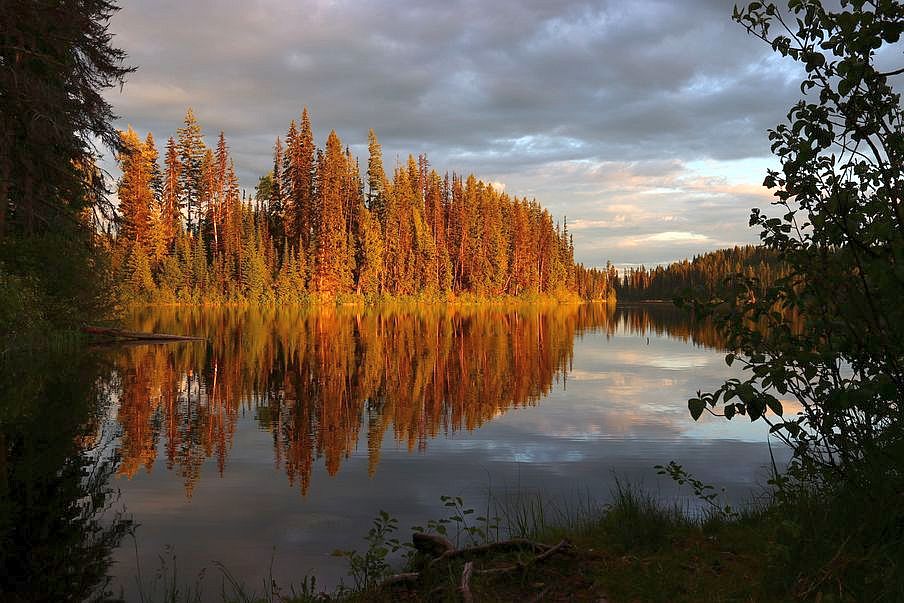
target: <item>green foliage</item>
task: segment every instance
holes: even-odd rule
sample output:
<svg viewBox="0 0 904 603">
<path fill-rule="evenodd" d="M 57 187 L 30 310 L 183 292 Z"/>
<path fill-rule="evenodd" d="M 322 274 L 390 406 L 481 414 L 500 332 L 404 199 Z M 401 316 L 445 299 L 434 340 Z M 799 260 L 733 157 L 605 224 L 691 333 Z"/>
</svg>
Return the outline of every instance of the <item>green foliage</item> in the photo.
<svg viewBox="0 0 904 603">
<path fill-rule="evenodd" d="M 0 267 L 0 337 L 13 339 L 46 331 L 49 327 L 41 307 L 40 296 L 36 283 L 30 278 L 9 274 Z"/>
<path fill-rule="evenodd" d="M 98 142 L 112 149 L 119 149 L 120 142 L 110 104 L 103 95 L 104 89 L 122 85 L 127 74 L 134 70 L 124 65 L 125 52 L 111 46 L 112 36 L 108 31 L 108 23 L 119 7 L 109 0 L 88 0 L 78 3 L 46 4 L 23 0 L 9 0 L 3 3 L 3 43 L 0 47 L 0 90 L 4 99 L 0 116 L 0 243 L 9 235 L 27 236 L 69 230 L 73 222 L 88 223 L 91 212 L 98 211 L 110 214 L 111 206 L 105 195 L 103 178 L 95 163 Z"/>
<path fill-rule="evenodd" d="M 94 320 L 109 313 L 111 309 L 110 295 L 112 278 L 107 255 L 104 250 L 92 237 L 76 227 L 55 232 L 29 236 L 7 237 L 0 245 L 0 272 L 5 274 L 3 287 L 10 302 L 4 309 L 13 320 L 16 306 L 21 310 L 22 324 L 9 328 L 23 334 L 28 324 L 53 329 L 72 329 L 85 322 Z"/>
<path fill-rule="evenodd" d="M 868 491 L 872 481 L 902 463 L 904 380 L 904 307 L 900 303 L 904 293 L 904 209 L 901 205 L 904 123 L 899 94 L 890 85 L 889 74 L 880 72 L 874 63 L 877 50 L 898 40 L 904 21 L 904 6 L 897 2 L 844 2 L 841 11 L 832 11 L 813 1 L 789 2 L 790 18 L 772 4 L 754 3 L 735 12 L 735 19 L 779 53 L 802 64 L 807 74 L 800 88 L 810 99 L 798 101 L 788 114 L 788 122 L 769 131 L 773 152 L 782 160 L 782 171 L 768 171 L 764 184 L 774 190 L 780 218 L 753 209 L 750 225 L 760 227 L 763 244 L 789 266 L 789 273 L 762 293 L 752 278 L 738 278 L 730 295 L 696 307 L 711 314 L 724 329 L 735 352 L 727 357 L 748 372 L 746 378 L 728 381 L 714 393 L 689 401 L 693 416 L 721 404 L 726 419 L 741 414 L 768 422 L 772 432 L 795 448 L 796 459 L 827 482 L 839 478 L 861 480 Z M 796 417 L 784 417 L 781 397 L 796 399 L 803 407 Z"/>
<path fill-rule="evenodd" d="M 332 555 L 347 558 L 349 565 L 348 575 L 353 579 L 355 589 L 361 591 L 374 587 L 392 573 L 387 556 L 411 545 L 403 544 L 396 538 L 391 536 L 398 529 L 398 520 L 392 517 L 386 512 L 381 510 L 375 519 L 365 538 L 368 546 L 364 553 L 360 553 L 356 550 L 335 550 Z"/>
<path fill-rule="evenodd" d="M 724 487 L 718 493 L 713 485 L 706 484 L 687 471 L 679 464 L 671 460 L 667 466 L 658 465 L 654 467 L 659 475 L 667 475 L 680 486 L 687 485 L 692 489 L 695 497 L 706 505 L 704 516 L 713 516 L 730 521 L 738 518 L 738 512 L 729 505 L 722 502 L 725 492 Z"/>
<path fill-rule="evenodd" d="M 131 247 L 124 268 L 125 274 L 121 281 L 121 294 L 129 299 L 148 301 L 153 299 L 156 286 L 151 273 L 150 261 L 141 245 L 136 244 Z"/>
<path fill-rule="evenodd" d="M 899 2 L 843 1 L 837 10 L 812 0 L 790 0 L 787 14 L 771 3 L 756 2 L 734 12 L 734 19 L 776 51 L 800 64 L 806 73 L 800 87 L 805 97 L 790 109 L 787 122 L 769 131 L 773 153 L 781 160 L 781 170 L 769 170 L 763 184 L 774 192 L 777 217 L 754 208 L 749 224 L 760 228 L 763 245 L 787 266 L 787 273 L 766 288 L 749 275 L 739 275 L 728 292 L 714 299 L 692 302 L 697 312 L 711 316 L 728 338 L 727 363 L 742 367 L 745 376 L 727 381 L 713 393 L 700 393 L 687 404 L 695 420 L 705 411 L 730 419 L 739 415 L 766 422 L 770 432 L 793 448 L 794 458 L 789 470 L 771 480 L 777 489 L 773 511 L 778 527 L 776 546 L 770 552 L 772 562 L 789 577 L 786 587 L 802 598 L 838 597 L 844 600 L 900 600 L 904 594 L 900 578 L 904 547 L 904 515 L 900 501 L 904 455 L 904 268 L 904 175 L 904 111 L 890 78 L 903 70 L 883 72 L 876 66 L 876 53 L 898 42 L 904 29 L 904 6 Z M 792 405 L 801 409 L 793 416 L 785 414 Z M 687 478 L 674 469 L 673 477 Z"/>
<path fill-rule="evenodd" d="M 451 536 L 449 526 L 455 526 L 454 540 L 455 546 L 460 546 L 463 535 L 467 537 L 470 545 L 483 544 L 499 540 L 500 524 L 500 516 L 490 516 L 489 505 L 485 514 L 471 518 L 476 511 L 472 508 L 466 507 L 462 497 L 444 495 L 439 498 L 445 507 L 452 510 L 448 517 L 429 520 L 425 526 L 413 526 L 412 530 L 418 532 L 432 532 L 444 536 Z"/>
</svg>

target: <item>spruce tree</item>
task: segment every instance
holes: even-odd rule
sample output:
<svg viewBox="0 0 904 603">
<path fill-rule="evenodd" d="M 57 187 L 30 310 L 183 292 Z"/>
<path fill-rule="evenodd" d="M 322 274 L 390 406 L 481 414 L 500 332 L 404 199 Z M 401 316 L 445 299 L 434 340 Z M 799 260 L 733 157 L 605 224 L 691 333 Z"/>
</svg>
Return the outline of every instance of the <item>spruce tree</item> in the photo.
<svg viewBox="0 0 904 603">
<path fill-rule="evenodd" d="M 9 224 L 18 233 L 29 235 L 63 227 L 68 228 L 87 209 L 106 211 L 111 209 L 94 161 L 96 154 L 95 141 L 117 151 L 121 151 L 121 138 L 112 124 L 114 117 L 110 104 L 103 96 L 104 89 L 122 85 L 131 68 L 124 65 L 125 53 L 111 46 L 112 36 L 108 30 L 109 20 L 118 9 L 115 3 L 105 0 L 86 0 L 76 3 L 43 3 L 30 0 L 6 0 L 0 11 L 4 15 L 0 29 L 0 89 L 2 96 L 0 115 L 0 241 L 4 240 Z"/>
<path fill-rule="evenodd" d="M 297 201 L 301 209 L 299 218 L 301 223 L 297 226 L 301 237 L 301 242 L 308 254 L 310 254 L 313 235 L 317 227 L 316 218 L 314 175 L 315 167 L 315 154 L 316 150 L 312 128 L 307 107 L 303 107 L 299 137 L 300 142 L 299 155 L 297 159 L 296 180 L 294 186 L 297 191 Z"/>
<path fill-rule="evenodd" d="M 130 125 L 127 130 L 121 133 L 122 150 L 117 157 L 122 173 L 117 185 L 117 194 L 119 199 L 120 229 L 122 240 L 139 245 L 144 246 L 147 240 L 149 224 L 149 216 L 151 208 L 155 203 L 151 183 L 152 175 L 149 170 L 148 154 L 145 145 Z"/>
<path fill-rule="evenodd" d="M 317 235 L 316 246 L 315 283 L 318 291 L 330 294 L 342 293 L 351 289 L 351 268 L 348 263 L 348 243 L 343 200 L 343 187 L 347 172 L 346 159 L 340 140 L 335 131 L 331 131 L 327 140 L 326 149 L 321 162 L 319 172 L 320 180 L 319 203 L 321 210 L 320 229 Z"/>
<path fill-rule="evenodd" d="M 182 196 L 181 202 L 186 211 L 187 230 L 191 234 L 195 234 L 199 226 L 200 204 L 203 188 L 202 178 L 203 174 L 202 167 L 206 149 L 203 141 L 201 127 L 189 106 L 184 119 L 184 126 L 177 130 L 179 157 L 181 166 L 180 177 L 180 185 Z"/>
<path fill-rule="evenodd" d="M 367 174 L 367 183 L 368 187 L 367 202 L 368 207 L 378 221 L 385 224 L 386 203 L 385 199 L 387 184 L 382 158 L 382 149 L 372 128 L 368 134 L 368 146 L 369 154 Z"/>
<path fill-rule="evenodd" d="M 162 207 L 164 226 L 164 237 L 169 247 L 174 246 L 176 238 L 182 227 L 181 211 L 182 207 L 182 166 L 178 151 L 177 143 L 172 136 L 167 141 L 163 184 Z"/>
</svg>

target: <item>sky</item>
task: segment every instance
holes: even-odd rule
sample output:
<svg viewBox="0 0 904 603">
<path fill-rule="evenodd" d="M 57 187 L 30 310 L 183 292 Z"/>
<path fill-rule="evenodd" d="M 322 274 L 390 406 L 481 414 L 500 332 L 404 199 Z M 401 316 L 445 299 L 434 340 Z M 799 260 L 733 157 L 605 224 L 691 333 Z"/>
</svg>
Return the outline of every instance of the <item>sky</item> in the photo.
<svg viewBox="0 0 904 603">
<path fill-rule="evenodd" d="M 770 154 L 766 130 L 780 123 L 799 94 L 800 72 L 730 19 L 734 0 L 603 1 L 539 0 L 450 1 L 145 0 L 126 2 L 110 23 L 115 45 L 125 50 L 136 67 L 123 88 L 107 92 L 122 129 L 129 123 L 142 134 L 151 130 L 161 148 L 179 125 L 191 105 L 211 146 L 220 130 L 224 130 L 244 189 L 249 189 L 271 168 L 273 143 L 308 106 L 318 146 L 333 128 L 366 166 L 368 129 L 373 128 L 382 144 L 387 171 L 410 154 L 426 153 L 432 166 L 442 172 L 472 173 L 516 196 L 535 198 L 574 234 L 576 260 L 592 266 L 666 263 L 722 247 L 758 241 L 758 233 L 747 226 L 751 207 L 766 207 L 771 195 L 761 184 L 767 168 L 777 165 Z"/>
</svg>

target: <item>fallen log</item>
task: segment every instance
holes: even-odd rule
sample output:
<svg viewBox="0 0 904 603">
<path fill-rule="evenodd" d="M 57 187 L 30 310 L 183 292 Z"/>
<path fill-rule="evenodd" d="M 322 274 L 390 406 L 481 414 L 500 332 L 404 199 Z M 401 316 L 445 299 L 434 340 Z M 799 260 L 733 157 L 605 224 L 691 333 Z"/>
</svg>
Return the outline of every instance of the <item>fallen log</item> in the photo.
<svg viewBox="0 0 904 603">
<path fill-rule="evenodd" d="M 524 561 L 520 561 L 514 564 L 493 568 L 477 570 L 476 574 L 483 575 L 500 574 L 525 569 L 531 565 L 541 562 L 558 552 L 568 551 L 571 546 L 568 540 L 563 539 L 556 545 L 549 548 L 544 552 L 531 559 Z"/>
<path fill-rule="evenodd" d="M 93 326 L 83 326 L 80 331 L 87 334 L 137 341 L 202 341 L 206 339 L 202 337 L 146 332 L 139 332 L 113 328 Z"/>
<path fill-rule="evenodd" d="M 431 560 L 430 566 L 451 559 L 463 557 L 475 557 L 498 553 L 527 549 L 539 554 L 547 552 L 551 547 L 542 543 L 524 539 L 512 539 L 514 540 L 501 541 L 459 549 L 449 550 Z"/>
<path fill-rule="evenodd" d="M 387 578 L 381 583 L 381 587 L 389 587 L 401 584 L 416 583 L 420 578 L 420 574 L 417 572 L 407 572 L 393 575 Z"/>
<path fill-rule="evenodd" d="M 575 549 L 566 538 L 553 546 L 525 539 L 516 539 L 457 549 L 445 537 L 415 533 L 413 539 L 417 548 L 427 554 L 445 549 L 443 553 L 432 559 L 427 568 L 439 562 L 464 557 L 482 556 L 494 553 L 503 553 L 526 549 L 536 553 L 534 557 L 511 564 L 485 569 L 475 569 L 473 560 L 469 560 L 464 564 L 458 590 L 464 603 L 474 602 L 474 598 L 469 586 L 473 575 L 486 576 L 503 574 L 526 569 L 532 565 L 540 563 L 559 553 L 570 553 Z M 412 585 L 418 583 L 424 575 L 422 572 L 407 572 L 390 576 L 381 583 L 380 587 L 391 587 L 401 585 Z"/>
</svg>

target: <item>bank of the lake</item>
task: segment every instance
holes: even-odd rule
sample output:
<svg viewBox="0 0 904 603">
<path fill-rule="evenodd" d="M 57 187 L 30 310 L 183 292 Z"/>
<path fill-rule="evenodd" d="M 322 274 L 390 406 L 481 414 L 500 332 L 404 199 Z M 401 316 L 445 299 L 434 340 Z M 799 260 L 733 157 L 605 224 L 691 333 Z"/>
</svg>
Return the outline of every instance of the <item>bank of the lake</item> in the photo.
<svg viewBox="0 0 904 603">
<path fill-rule="evenodd" d="M 301 580 L 308 590 L 285 599 L 291 601 L 586 601 L 613 603 L 623 601 L 898 601 L 904 593 L 904 580 L 889 569 L 901 562 L 904 545 L 891 534 L 900 528 L 900 479 L 892 481 L 884 491 L 865 495 L 842 485 L 828 496 L 812 494 L 806 484 L 794 482 L 787 474 L 764 485 L 761 497 L 740 509 L 727 506 L 715 490 L 673 465 L 671 473 L 695 492 L 704 505 L 695 512 L 628 483 L 619 482 L 606 505 L 563 510 L 536 498 L 521 499 L 488 520 L 472 515 L 460 500 L 446 500 L 447 517 L 429 523 L 443 534 L 412 532 L 411 544 L 397 542 L 392 518 L 378 515 L 374 525 L 389 531 L 370 531 L 365 550 L 345 553 L 353 586 L 326 593 L 316 589 L 310 575 Z M 393 567 L 383 561 L 382 546 L 393 550 L 400 545 L 411 552 L 406 563 Z M 509 537 L 501 541 L 490 536 L 501 525 Z M 874 505 L 869 515 L 857 508 L 866 498 Z"/>
</svg>

